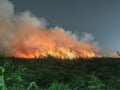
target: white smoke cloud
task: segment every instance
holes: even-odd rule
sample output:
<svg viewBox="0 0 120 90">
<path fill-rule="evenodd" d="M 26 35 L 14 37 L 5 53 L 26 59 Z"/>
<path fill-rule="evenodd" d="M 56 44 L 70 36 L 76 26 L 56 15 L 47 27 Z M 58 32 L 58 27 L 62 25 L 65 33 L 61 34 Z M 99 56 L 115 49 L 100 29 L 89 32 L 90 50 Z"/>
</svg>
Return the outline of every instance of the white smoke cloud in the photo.
<svg viewBox="0 0 120 90">
<path fill-rule="evenodd" d="M 6 0 L 0 0 L 0 19 L 6 18 L 11 18 L 14 14 L 14 7 L 12 3 L 10 1 Z M 1 17 L 2 17 L 3 18 L 1 18 Z"/>
<path fill-rule="evenodd" d="M 94 39 L 93 35 L 92 35 L 88 33 L 84 32 L 85 33 L 82 33 L 81 37 L 81 41 L 86 42 L 90 42 L 94 40 Z"/>
<path fill-rule="evenodd" d="M 23 25 L 27 26 L 38 27 L 45 28 L 47 24 L 46 20 L 43 18 L 38 19 L 38 18 L 33 15 L 32 14 L 31 12 L 27 11 L 26 11 L 22 13 L 17 14 L 19 15 L 17 16 L 16 14 L 17 18 L 16 16 L 16 21 L 17 21 L 19 25 L 22 25 L 25 26 Z"/>
<path fill-rule="evenodd" d="M 112 57 L 117 54 L 115 50 L 114 50 L 110 47 L 105 47 L 107 48 L 102 48 L 101 50 L 102 54 L 108 57 Z"/>
<path fill-rule="evenodd" d="M 6 53 L 4 54 L 6 55 L 19 56 L 18 53 L 23 54 L 29 55 L 30 53 L 28 52 L 36 53 L 36 51 L 38 52 L 42 52 L 48 50 L 52 49 L 53 47 L 55 52 L 57 50 L 55 49 L 63 48 L 70 49 L 70 51 L 72 47 L 72 51 L 76 51 L 76 53 L 83 54 L 86 52 L 84 51 L 91 52 L 95 52 L 95 53 L 99 52 L 100 49 L 99 48 L 95 42 L 93 42 L 94 38 L 93 36 L 87 33 L 84 33 L 80 39 L 76 38 L 78 37 L 70 31 L 67 31 L 62 28 L 58 27 L 48 29 L 46 20 L 43 18 L 40 19 L 36 17 L 28 11 L 24 12 L 16 13 L 14 11 L 14 7 L 12 3 L 10 1 L 6 0 L 0 0 L 0 52 Z M 42 47 L 42 51 L 41 49 Z"/>
</svg>

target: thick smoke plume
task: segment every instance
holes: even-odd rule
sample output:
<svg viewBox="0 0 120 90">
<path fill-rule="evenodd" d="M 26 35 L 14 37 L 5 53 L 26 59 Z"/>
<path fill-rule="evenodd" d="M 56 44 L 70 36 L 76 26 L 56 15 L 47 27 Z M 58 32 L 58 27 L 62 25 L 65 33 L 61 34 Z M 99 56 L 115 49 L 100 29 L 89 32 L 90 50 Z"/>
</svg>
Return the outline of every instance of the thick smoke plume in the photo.
<svg viewBox="0 0 120 90">
<path fill-rule="evenodd" d="M 79 36 L 80 38 L 74 34 L 70 31 L 64 30 L 64 29 L 59 27 L 49 28 L 46 27 L 47 23 L 46 23 L 45 19 L 39 19 L 33 15 L 28 11 L 20 13 L 15 13 L 13 4 L 10 1 L 6 0 L 0 0 L 0 52 L 6 55 L 6 56 L 25 57 L 25 58 L 37 57 L 46 57 L 49 55 L 60 58 L 64 59 L 65 58 L 69 58 L 88 57 L 93 57 L 97 56 L 100 50 L 96 43 L 92 41 L 94 40 L 93 36 L 87 33 L 83 33 L 82 36 Z"/>
</svg>

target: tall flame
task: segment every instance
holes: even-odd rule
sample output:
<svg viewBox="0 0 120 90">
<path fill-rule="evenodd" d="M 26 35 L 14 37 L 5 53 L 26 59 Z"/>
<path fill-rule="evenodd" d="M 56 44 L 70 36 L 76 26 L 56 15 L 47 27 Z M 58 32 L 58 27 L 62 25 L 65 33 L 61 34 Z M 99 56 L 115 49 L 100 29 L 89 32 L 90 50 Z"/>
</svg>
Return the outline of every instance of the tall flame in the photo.
<svg viewBox="0 0 120 90">
<path fill-rule="evenodd" d="M 12 55 L 16 57 L 29 58 L 45 58 L 49 56 L 51 56 L 55 58 L 65 59 L 69 59 L 84 58 L 88 58 L 97 57 L 97 52 L 99 52 L 99 49 L 96 44 L 90 42 L 83 39 L 83 38 L 86 38 L 85 34 L 82 38 L 82 39 L 78 40 L 75 35 L 71 34 L 71 32 L 67 31 L 64 30 L 64 29 L 57 27 L 50 29 L 35 28 L 29 29 L 29 34 L 26 27 L 23 29 L 27 32 L 23 32 L 22 30 L 22 38 L 20 33 L 21 31 L 17 33 L 15 37 L 13 38 L 12 39 L 11 43 L 15 46 L 17 46 L 13 49 L 11 50 L 13 51 Z M 20 40 L 17 38 L 16 38 L 17 36 L 21 38 Z M 88 33 L 87 35 L 89 35 Z M 15 43 L 12 43 L 13 42 Z"/>
</svg>

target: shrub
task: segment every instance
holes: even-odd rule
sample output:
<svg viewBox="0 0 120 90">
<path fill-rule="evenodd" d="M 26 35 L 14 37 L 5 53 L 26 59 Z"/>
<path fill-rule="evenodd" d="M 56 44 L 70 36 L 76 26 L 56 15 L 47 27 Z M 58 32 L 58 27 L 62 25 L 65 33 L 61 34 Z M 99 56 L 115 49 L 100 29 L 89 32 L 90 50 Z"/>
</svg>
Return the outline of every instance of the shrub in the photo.
<svg viewBox="0 0 120 90">
<path fill-rule="evenodd" d="M 3 72 L 4 74 L 5 70 L 3 67 L 0 67 L 0 90 L 6 90 L 5 81 L 4 82 L 4 77 Z"/>
<path fill-rule="evenodd" d="M 69 85 L 61 83 L 55 82 L 51 83 L 53 84 L 46 90 L 71 90 L 69 87 Z"/>
<path fill-rule="evenodd" d="M 102 81 L 93 74 L 93 75 L 90 76 L 90 79 L 88 83 L 88 89 L 91 90 L 102 90 L 100 89 L 104 90 L 105 85 L 102 83 Z"/>
</svg>

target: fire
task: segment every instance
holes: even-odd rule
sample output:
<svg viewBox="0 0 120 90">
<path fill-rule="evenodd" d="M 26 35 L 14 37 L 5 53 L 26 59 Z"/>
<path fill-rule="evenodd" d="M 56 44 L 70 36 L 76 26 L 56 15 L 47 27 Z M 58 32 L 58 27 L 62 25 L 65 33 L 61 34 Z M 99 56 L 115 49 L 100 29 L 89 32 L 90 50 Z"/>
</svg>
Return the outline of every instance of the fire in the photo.
<svg viewBox="0 0 120 90">
<path fill-rule="evenodd" d="M 97 57 L 97 55 L 93 52 L 91 52 L 83 51 L 82 54 L 78 54 L 78 53 L 74 51 L 70 51 L 65 49 L 63 50 L 54 50 L 56 51 L 52 50 L 48 50 L 46 53 L 45 51 L 41 52 L 36 52 L 38 51 L 33 52 L 23 53 L 17 52 L 15 56 L 15 57 L 24 58 L 47 58 L 48 56 L 52 56 L 52 57 L 60 59 L 70 59 L 85 58 L 90 58 Z"/>
<path fill-rule="evenodd" d="M 30 54 L 26 54 L 16 53 L 18 54 L 14 57 L 25 58 L 48 58 L 46 57 L 51 56 L 55 58 L 64 59 L 71 59 L 84 58 L 91 58 L 95 57 L 95 54 L 93 53 L 87 53 L 84 55 L 76 55 L 75 53 L 71 52 L 66 52 L 62 53 L 58 52 L 53 52 L 51 51 L 47 53 L 36 53 Z"/>
<path fill-rule="evenodd" d="M 64 59 L 69 59 L 86 58 L 90 58 L 97 57 L 97 52 L 99 52 L 99 48 L 94 44 L 87 42 L 83 40 L 79 40 L 70 33 L 68 33 L 62 29 L 57 27 L 58 28 L 50 29 L 52 30 L 42 29 L 38 29 L 34 28 L 29 30 L 29 33 L 27 32 L 22 32 L 22 37 L 20 36 L 21 40 L 17 39 L 16 36 L 11 40 L 14 40 L 13 46 L 17 46 L 12 49 L 13 53 L 12 56 L 22 58 L 46 58 L 50 56 L 55 58 Z M 20 32 L 17 35 L 17 36 L 21 35 Z M 25 37 L 27 33 L 28 35 L 29 36 Z M 24 29 L 27 31 L 26 28 Z M 32 32 L 32 36 L 31 34 Z"/>
<path fill-rule="evenodd" d="M 47 23 L 45 19 L 40 19 L 38 18 L 28 11 L 24 12 L 21 12 L 16 14 L 13 7 L 14 7 L 12 3 L 8 2 L 8 0 L 4 0 L 6 1 L 4 2 L 0 0 L 0 43 L 0 54 L 1 52 L 3 53 L 7 56 L 12 56 L 22 58 L 46 58 L 50 56 L 55 57 L 53 58 L 67 59 L 86 58 L 88 58 L 97 57 L 100 50 L 96 43 L 95 44 L 93 36 L 87 33 L 82 34 L 78 36 L 71 31 L 69 30 L 65 30 L 62 28 L 56 26 L 56 27 L 49 28 L 47 27 Z"/>
<path fill-rule="evenodd" d="M 90 42 L 83 39 L 80 39 L 80 40 L 73 35 L 69 32 L 57 27 L 49 30 L 49 29 L 38 28 L 34 27 L 30 28 L 25 26 L 24 28 L 20 29 L 20 31 L 15 34 L 11 39 L 8 45 L 10 45 L 8 48 L 10 52 L 11 56 L 22 58 L 46 58 L 50 56 L 55 58 L 64 59 L 69 59 L 86 58 L 90 58 L 97 57 L 97 53 L 99 52 L 99 48 L 95 44 Z M 86 38 L 85 36 L 84 38 Z"/>
</svg>

